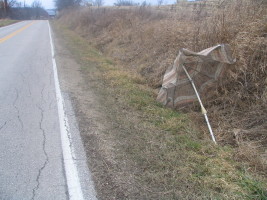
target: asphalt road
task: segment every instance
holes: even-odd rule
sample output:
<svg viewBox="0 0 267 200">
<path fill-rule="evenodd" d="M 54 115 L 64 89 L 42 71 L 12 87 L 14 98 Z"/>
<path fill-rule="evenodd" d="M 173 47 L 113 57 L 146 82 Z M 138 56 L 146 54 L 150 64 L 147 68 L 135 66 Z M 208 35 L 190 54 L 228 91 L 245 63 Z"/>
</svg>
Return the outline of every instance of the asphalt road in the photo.
<svg viewBox="0 0 267 200">
<path fill-rule="evenodd" d="M 0 146 L 0 200 L 6 200 L 43 199 L 47 200 L 76 199 L 96 199 L 93 184 L 87 166 L 75 119 L 70 103 L 67 98 L 67 94 L 61 93 L 57 87 L 57 77 L 55 67 L 53 60 L 53 48 L 51 51 L 51 43 L 49 31 L 49 26 L 47 21 L 25 21 L 6 27 L 0 28 Z M 61 105 L 61 97 L 65 98 L 65 104 Z M 68 120 L 67 128 L 64 135 L 64 128 L 66 128 L 67 118 Z M 80 156 L 75 157 L 75 152 Z"/>
</svg>

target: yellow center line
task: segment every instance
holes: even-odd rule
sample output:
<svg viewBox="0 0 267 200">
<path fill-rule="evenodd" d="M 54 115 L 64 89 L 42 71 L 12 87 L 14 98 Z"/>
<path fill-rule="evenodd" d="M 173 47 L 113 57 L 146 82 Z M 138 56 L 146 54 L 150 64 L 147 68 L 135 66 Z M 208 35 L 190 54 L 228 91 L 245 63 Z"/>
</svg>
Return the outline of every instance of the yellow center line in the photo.
<svg viewBox="0 0 267 200">
<path fill-rule="evenodd" d="M 2 43 L 7 40 L 15 36 L 16 35 L 29 27 L 34 23 L 36 22 L 31 22 L 33 23 L 27 24 L 27 25 L 23 27 L 8 35 L 2 38 L 0 38 L 0 43 Z"/>
</svg>

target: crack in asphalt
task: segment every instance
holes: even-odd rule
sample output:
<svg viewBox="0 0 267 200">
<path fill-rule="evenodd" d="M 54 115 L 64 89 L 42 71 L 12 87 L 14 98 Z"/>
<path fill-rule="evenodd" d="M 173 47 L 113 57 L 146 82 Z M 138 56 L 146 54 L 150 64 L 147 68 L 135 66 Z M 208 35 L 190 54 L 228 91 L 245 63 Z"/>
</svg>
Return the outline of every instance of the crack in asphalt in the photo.
<svg viewBox="0 0 267 200">
<path fill-rule="evenodd" d="M 40 184 L 40 180 L 39 180 L 42 173 L 42 172 L 48 163 L 49 161 L 48 155 L 45 148 L 46 146 L 46 134 L 45 130 L 42 126 L 44 117 L 44 111 L 40 106 L 36 105 L 37 107 L 41 112 L 41 119 L 39 123 L 39 127 L 42 132 L 43 138 L 43 142 L 42 146 L 45 157 L 45 160 L 41 168 L 39 169 L 38 174 L 36 178 L 37 185 L 36 186 L 33 190 L 32 192 L 33 192 L 31 200 L 34 200 L 35 198 L 36 192 L 39 188 Z"/>
<path fill-rule="evenodd" d="M 0 133 L 2 129 L 6 126 L 8 121 L 5 121 L 0 127 Z"/>
<path fill-rule="evenodd" d="M 20 116 L 20 112 L 18 106 L 17 108 L 16 103 L 19 97 L 19 94 L 17 88 L 15 88 L 16 94 L 16 95 L 15 99 L 13 103 L 13 107 L 14 107 L 17 113 L 17 117 L 22 129 L 23 131 L 24 129 L 24 124 Z"/>
<path fill-rule="evenodd" d="M 44 98 L 44 94 L 45 84 L 44 84 L 41 91 L 41 99 L 45 102 L 46 102 Z"/>
<path fill-rule="evenodd" d="M 22 73 L 19 73 L 22 78 L 23 83 L 26 85 L 27 85 L 28 91 L 30 96 L 32 96 L 30 85 L 26 78 L 25 77 Z"/>
</svg>

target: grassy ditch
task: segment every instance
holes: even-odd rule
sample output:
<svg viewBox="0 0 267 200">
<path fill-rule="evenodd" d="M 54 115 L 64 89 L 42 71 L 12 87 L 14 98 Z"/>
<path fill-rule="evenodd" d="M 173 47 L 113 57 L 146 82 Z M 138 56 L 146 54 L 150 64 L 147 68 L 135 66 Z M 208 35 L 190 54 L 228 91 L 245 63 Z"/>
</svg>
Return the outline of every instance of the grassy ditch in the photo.
<svg viewBox="0 0 267 200">
<path fill-rule="evenodd" d="M 105 116 L 112 126 L 109 130 L 98 133 L 105 137 L 110 138 L 108 142 L 112 143 L 112 150 L 115 155 L 110 162 L 106 162 L 108 172 L 104 171 L 100 172 L 103 168 L 95 166 L 93 172 L 96 188 L 100 199 L 260 199 L 267 199 L 266 179 L 249 172 L 246 165 L 235 161 L 232 148 L 227 146 L 214 146 L 210 140 L 207 133 L 200 133 L 187 115 L 163 107 L 155 101 L 155 93 L 150 87 L 146 86 L 144 78 L 132 71 L 121 66 L 113 60 L 104 56 L 91 46 L 88 41 L 73 31 L 62 26 L 56 21 L 53 26 L 56 33 L 65 41 L 66 45 L 76 60 L 81 66 L 82 71 L 98 98 Z M 105 184 L 100 180 L 104 173 L 112 173 L 113 180 L 105 179 Z M 93 151 L 98 151 L 96 146 Z M 104 156 L 100 158 L 105 160 Z"/>
<path fill-rule="evenodd" d="M 17 22 L 19 21 L 17 20 L 3 19 L 2 19 L 0 19 L 0 27 L 6 26 Z"/>
<path fill-rule="evenodd" d="M 266 158 L 267 140 L 267 125 L 266 121 L 267 115 L 267 53 L 267 5 L 265 0 L 222 0 L 210 1 L 203 1 L 187 2 L 183 1 L 171 6 L 152 7 L 148 6 L 99 8 L 90 8 L 84 7 L 62 11 L 58 17 L 58 22 L 66 26 L 88 40 L 91 44 L 104 54 L 121 63 L 123 67 L 142 77 L 143 85 L 148 85 L 152 89 L 158 90 L 161 86 L 163 75 L 167 68 L 172 65 L 179 49 L 184 48 L 197 51 L 222 43 L 229 43 L 234 55 L 237 60 L 235 64 L 226 67 L 225 74 L 214 88 L 207 93 L 200 95 L 209 113 L 211 123 L 216 134 L 218 143 L 222 145 L 230 145 L 235 148 L 237 158 L 241 161 L 250 162 L 250 169 L 267 176 L 267 162 Z M 188 108 L 189 112 L 193 109 Z"/>
</svg>

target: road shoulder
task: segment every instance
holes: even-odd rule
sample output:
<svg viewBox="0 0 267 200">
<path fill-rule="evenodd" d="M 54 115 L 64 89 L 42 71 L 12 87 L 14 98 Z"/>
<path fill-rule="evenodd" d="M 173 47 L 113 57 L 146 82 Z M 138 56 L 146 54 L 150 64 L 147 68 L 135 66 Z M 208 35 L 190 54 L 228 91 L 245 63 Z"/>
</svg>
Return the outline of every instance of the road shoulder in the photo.
<svg viewBox="0 0 267 200">
<path fill-rule="evenodd" d="M 82 84 L 83 80 L 79 71 L 80 66 L 72 57 L 69 51 L 64 48 L 63 42 L 52 32 L 54 42 L 55 52 L 55 56 L 59 77 L 61 93 L 64 100 L 64 111 L 68 121 L 69 130 L 70 134 L 68 132 L 70 139 L 70 145 L 71 151 L 74 151 L 72 155 L 74 161 L 78 171 L 80 183 L 84 199 L 96 200 L 96 194 L 94 185 L 90 169 L 88 167 L 87 159 L 82 140 L 78 123 L 76 116 L 78 116 L 75 112 L 77 102 L 73 97 L 79 97 L 79 94 L 84 91 L 78 89 L 80 84 Z"/>
</svg>

